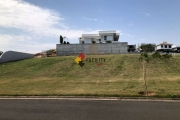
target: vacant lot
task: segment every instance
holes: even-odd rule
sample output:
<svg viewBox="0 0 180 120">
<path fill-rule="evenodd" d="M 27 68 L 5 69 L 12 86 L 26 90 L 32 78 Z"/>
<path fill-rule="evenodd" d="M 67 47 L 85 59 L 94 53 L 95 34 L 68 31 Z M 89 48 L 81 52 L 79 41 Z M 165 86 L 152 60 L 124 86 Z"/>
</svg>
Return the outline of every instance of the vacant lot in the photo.
<svg viewBox="0 0 180 120">
<path fill-rule="evenodd" d="M 106 59 L 105 63 L 101 64 L 86 62 L 84 60 L 85 66 L 81 67 L 77 64 L 76 64 L 74 60 L 77 56 L 50 57 L 52 58 L 36 58 L 6 63 L 0 64 L 0 96 L 7 95 L 78 95 L 76 96 L 82 95 L 89 96 L 87 95 L 98 96 L 141 96 L 139 92 L 144 90 L 142 75 L 142 66 L 138 59 L 140 55 L 86 55 L 86 58 L 104 58 Z M 157 97 L 180 97 L 180 56 L 176 56 L 168 61 L 153 60 L 148 64 L 147 73 L 147 80 L 148 90 L 154 93 L 153 95 Z"/>
</svg>

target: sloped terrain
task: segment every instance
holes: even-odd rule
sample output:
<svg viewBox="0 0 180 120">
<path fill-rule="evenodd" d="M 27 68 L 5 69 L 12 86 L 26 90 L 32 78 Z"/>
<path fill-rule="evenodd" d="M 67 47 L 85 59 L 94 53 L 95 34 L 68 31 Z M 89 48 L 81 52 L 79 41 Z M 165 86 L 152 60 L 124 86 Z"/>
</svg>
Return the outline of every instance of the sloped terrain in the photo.
<svg viewBox="0 0 180 120">
<path fill-rule="evenodd" d="M 97 61 L 101 63 L 97 63 L 90 61 L 82 61 L 86 64 L 83 67 L 79 66 L 75 61 L 76 56 L 51 57 L 43 58 L 36 58 L 6 63 L 0 64 L 0 95 L 65 95 L 80 95 L 107 96 L 143 96 L 137 93 L 144 90 L 142 75 L 142 66 L 138 59 L 139 55 L 127 55 L 86 55 L 86 58 L 93 60 L 102 58 L 106 61 Z M 147 73 L 147 79 L 148 91 L 154 92 L 153 96 L 160 97 L 180 97 L 180 56 L 176 56 L 168 61 L 153 60 L 148 64 Z"/>
</svg>

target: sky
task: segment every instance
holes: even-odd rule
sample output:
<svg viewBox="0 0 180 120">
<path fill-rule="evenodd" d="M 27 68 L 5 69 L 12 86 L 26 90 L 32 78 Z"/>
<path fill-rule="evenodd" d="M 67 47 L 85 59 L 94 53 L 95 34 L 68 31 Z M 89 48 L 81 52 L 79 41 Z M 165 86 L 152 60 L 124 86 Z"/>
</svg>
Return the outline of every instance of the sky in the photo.
<svg viewBox="0 0 180 120">
<path fill-rule="evenodd" d="M 79 43 L 78 38 L 82 36 L 82 34 L 98 34 L 98 31 L 109 30 L 116 30 L 120 35 L 119 42 L 128 42 L 129 45 L 135 44 L 137 45 L 143 43 L 153 43 L 158 44 L 164 41 L 174 44 L 176 46 L 180 45 L 180 0 L 0 0 L 0 51 L 5 51 L 10 50 L 22 52 L 32 53 L 36 53 L 41 52 L 45 50 L 51 49 L 55 49 L 57 44 L 59 44 L 59 36 L 62 35 L 67 37 L 66 41 L 70 42 L 70 44 L 74 44 Z"/>
</svg>

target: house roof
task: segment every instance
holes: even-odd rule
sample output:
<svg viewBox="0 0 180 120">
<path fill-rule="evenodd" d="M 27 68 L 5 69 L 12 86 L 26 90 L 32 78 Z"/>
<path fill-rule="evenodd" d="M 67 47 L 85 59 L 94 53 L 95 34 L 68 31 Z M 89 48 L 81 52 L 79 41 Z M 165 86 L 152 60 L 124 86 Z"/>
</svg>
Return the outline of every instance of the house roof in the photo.
<svg viewBox="0 0 180 120">
<path fill-rule="evenodd" d="M 100 35 L 98 34 L 82 34 L 82 37 L 98 37 Z"/>
<path fill-rule="evenodd" d="M 99 31 L 99 34 L 116 34 L 116 30 L 111 30 L 109 31 Z"/>
<path fill-rule="evenodd" d="M 163 45 L 174 45 L 170 43 L 168 43 L 164 41 L 164 42 L 161 43 L 156 46 Z"/>
<path fill-rule="evenodd" d="M 171 48 L 180 48 L 180 46 L 174 46 Z"/>
</svg>

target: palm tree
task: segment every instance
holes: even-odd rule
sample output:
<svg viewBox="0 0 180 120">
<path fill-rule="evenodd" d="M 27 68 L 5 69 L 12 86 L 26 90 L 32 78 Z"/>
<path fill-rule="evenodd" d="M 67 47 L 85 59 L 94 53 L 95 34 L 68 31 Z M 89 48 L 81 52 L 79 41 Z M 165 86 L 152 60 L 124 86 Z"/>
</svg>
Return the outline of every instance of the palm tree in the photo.
<svg viewBox="0 0 180 120">
<path fill-rule="evenodd" d="M 65 35 L 63 38 L 60 34 L 60 43 L 63 44 L 65 42 L 63 41 L 65 38 L 68 39 Z"/>
<path fill-rule="evenodd" d="M 65 37 L 68 41 L 68 38 L 65 36 L 64 35 L 63 40 Z"/>
</svg>

